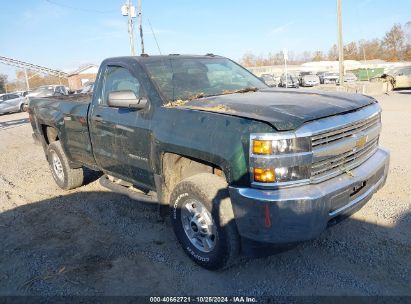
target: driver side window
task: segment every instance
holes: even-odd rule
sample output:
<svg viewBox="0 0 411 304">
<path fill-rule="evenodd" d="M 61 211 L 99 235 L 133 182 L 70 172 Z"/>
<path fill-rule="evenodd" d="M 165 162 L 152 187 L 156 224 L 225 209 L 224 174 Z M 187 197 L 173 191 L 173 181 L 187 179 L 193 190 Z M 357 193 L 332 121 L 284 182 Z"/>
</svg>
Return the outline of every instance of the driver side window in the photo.
<svg viewBox="0 0 411 304">
<path fill-rule="evenodd" d="M 138 98 L 142 97 L 140 90 L 140 84 L 137 78 L 136 78 L 125 68 L 117 66 L 108 66 L 105 71 L 104 78 L 103 94 L 101 102 L 102 105 L 108 105 L 108 97 L 110 92 L 131 90 L 135 95 Z"/>
</svg>

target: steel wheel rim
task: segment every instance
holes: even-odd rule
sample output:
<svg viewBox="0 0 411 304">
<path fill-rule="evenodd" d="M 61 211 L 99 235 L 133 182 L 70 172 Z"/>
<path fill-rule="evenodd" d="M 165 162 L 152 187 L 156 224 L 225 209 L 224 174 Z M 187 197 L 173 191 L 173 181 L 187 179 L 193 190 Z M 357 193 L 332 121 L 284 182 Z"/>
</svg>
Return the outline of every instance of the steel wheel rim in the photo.
<svg viewBox="0 0 411 304">
<path fill-rule="evenodd" d="M 181 212 L 181 222 L 184 231 L 191 244 L 201 251 L 207 253 L 212 251 L 216 247 L 217 231 L 216 226 L 209 211 L 206 208 L 201 202 L 195 199 L 190 199 L 185 201 L 182 207 Z"/>
<path fill-rule="evenodd" d="M 55 152 L 53 152 L 51 153 L 52 167 L 54 172 L 57 177 L 60 181 L 63 181 L 64 179 L 64 172 L 62 164 L 58 156 Z"/>
</svg>

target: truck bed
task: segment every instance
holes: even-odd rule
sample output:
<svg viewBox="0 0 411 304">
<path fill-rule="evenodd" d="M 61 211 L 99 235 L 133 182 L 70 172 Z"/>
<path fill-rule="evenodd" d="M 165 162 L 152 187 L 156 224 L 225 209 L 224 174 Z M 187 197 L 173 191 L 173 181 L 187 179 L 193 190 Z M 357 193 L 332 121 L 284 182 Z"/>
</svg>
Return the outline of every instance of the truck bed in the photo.
<svg viewBox="0 0 411 304">
<path fill-rule="evenodd" d="M 40 98 L 33 98 L 29 104 L 29 112 L 31 119 L 31 123 L 36 137 L 40 138 L 45 135 L 47 136 L 46 128 L 51 127 L 57 130 L 60 141 L 70 159 L 74 161 L 85 162 L 92 164 L 95 162 L 91 147 L 88 124 L 88 112 L 92 97 L 90 94 L 75 94 L 77 95 L 59 96 Z"/>
</svg>

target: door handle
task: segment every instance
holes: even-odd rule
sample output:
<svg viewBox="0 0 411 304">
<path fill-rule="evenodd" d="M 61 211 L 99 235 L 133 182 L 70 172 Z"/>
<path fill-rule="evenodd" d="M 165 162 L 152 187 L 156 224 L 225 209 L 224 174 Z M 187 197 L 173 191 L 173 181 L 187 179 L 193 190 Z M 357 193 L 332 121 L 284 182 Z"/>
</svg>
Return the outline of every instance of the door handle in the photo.
<svg viewBox="0 0 411 304">
<path fill-rule="evenodd" d="M 94 118 L 94 121 L 102 122 L 103 120 L 103 119 L 100 115 L 96 115 Z"/>
</svg>

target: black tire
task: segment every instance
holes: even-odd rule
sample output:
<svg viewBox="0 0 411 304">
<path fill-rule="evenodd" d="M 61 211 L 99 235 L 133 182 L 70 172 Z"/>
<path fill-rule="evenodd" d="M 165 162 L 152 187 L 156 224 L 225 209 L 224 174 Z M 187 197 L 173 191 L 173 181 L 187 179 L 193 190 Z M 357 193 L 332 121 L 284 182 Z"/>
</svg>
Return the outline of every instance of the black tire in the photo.
<svg viewBox="0 0 411 304">
<path fill-rule="evenodd" d="M 82 185 L 84 180 L 84 175 L 83 168 L 74 169 L 70 168 L 68 160 L 63 150 L 59 141 L 56 141 L 49 144 L 47 152 L 50 170 L 55 181 L 58 186 L 63 189 L 68 190 L 76 188 Z"/>
<path fill-rule="evenodd" d="M 24 104 L 25 103 L 21 104 L 19 108 L 20 112 L 24 112 Z"/>
<path fill-rule="evenodd" d="M 176 186 L 171 195 L 171 219 L 174 231 L 185 252 L 194 262 L 207 269 L 214 270 L 224 268 L 232 264 L 238 255 L 240 247 L 240 240 L 233 214 L 230 197 L 228 193 L 227 184 L 225 180 L 215 175 L 207 173 L 202 173 L 183 180 Z M 214 247 L 208 252 L 198 249 L 190 240 L 183 225 L 182 209 L 193 200 L 197 202 L 201 202 L 211 215 L 215 232 L 214 239 Z"/>
</svg>

